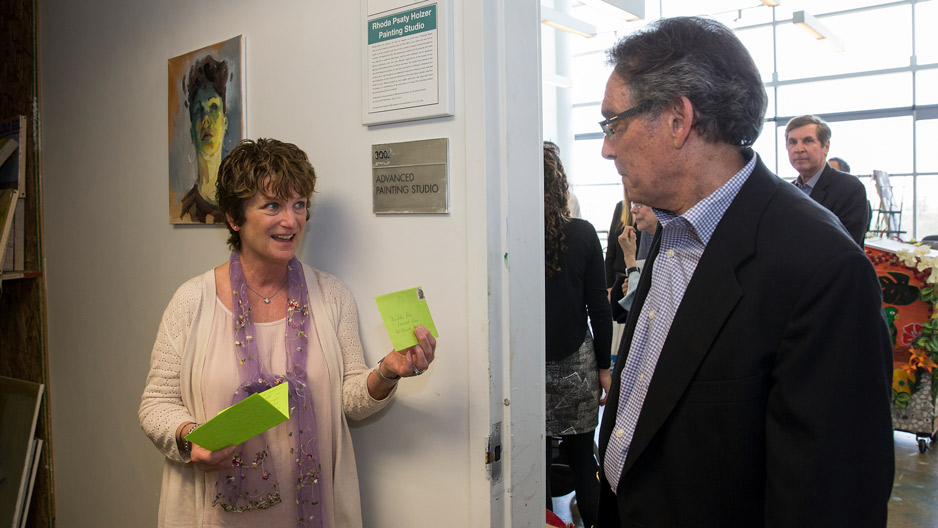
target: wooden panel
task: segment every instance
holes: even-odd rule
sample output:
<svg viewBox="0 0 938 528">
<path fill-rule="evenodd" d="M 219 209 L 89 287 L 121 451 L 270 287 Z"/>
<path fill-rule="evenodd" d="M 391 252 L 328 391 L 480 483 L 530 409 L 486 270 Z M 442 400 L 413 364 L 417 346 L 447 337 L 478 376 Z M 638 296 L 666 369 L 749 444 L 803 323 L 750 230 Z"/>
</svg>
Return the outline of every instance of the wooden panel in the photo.
<svg viewBox="0 0 938 528">
<path fill-rule="evenodd" d="M 26 212 L 26 270 L 40 270 L 41 229 L 38 198 L 41 193 L 38 175 L 38 153 L 36 149 L 36 125 L 37 113 L 35 109 L 38 98 L 38 61 L 36 40 L 36 8 L 34 0 L 6 0 L 0 3 L 0 49 L 4 50 L 4 60 L 0 62 L 0 120 L 24 114 L 27 118 L 27 141 L 26 166 L 27 182 L 26 186 L 28 206 Z"/>
<path fill-rule="evenodd" d="M 47 355 L 44 282 L 42 278 L 42 224 L 40 162 L 37 147 L 38 100 L 38 49 L 37 40 L 38 14 L 35 0 L 6 0 L 0 3 L 0 49 L 4 50 L 4 60 L 0 61 L 0 119 L 17 115 L 27 115 L 26 188 L 26 209 L 25 214 L 26 244 L 25 267 L 32 272 L 26 278 L 4 281 L 0 293 L 0 375 L 42 383 L 46 386 L 36 434 L 44 440 L 39 471 L 37 475 L 27 520 L 28 527 L 53 527 L 55 518 L 51 423 L 51 403 L 54 390 L 49 384 Z"/>
</svg>

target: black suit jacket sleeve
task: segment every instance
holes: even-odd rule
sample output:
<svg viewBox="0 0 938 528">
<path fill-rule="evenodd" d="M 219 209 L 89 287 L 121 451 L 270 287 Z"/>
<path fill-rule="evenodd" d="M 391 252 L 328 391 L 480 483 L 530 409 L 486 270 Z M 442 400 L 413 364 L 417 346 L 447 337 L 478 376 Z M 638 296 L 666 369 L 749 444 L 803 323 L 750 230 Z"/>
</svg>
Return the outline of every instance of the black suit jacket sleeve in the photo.
<svg viewBox="0 0 938 528">
<path fill-rule="evenodd" d="M 814 188 L 811 193 L 811 198 L 832 212 L 840 220 L 852 239 L 862 247 L 866 232 L 869 226 L 871 210 L 864 185 L 854 176 L 833 169 L 830 165 L 826 165 Z"/>
<path fill-rule="evenodd" d="M 766 522 L 774 526 L 840 525 L 859 526 L 885 526 L 886 508 L 893 477 L 890 419 L 886 408 L 892 374 L 891 347 L 882 316 L 882 300 L 876 288 L 858 287 L 877 281 L 876 273 L 864 255 L 850 252 L 838 255 L 823 263 L 807 283 L 783 335 L 769 382 L 765 425 L 766 453 Z M 864 443 L 865 447 L 831 448 L 844 445 L 841 436 L 847 433 L 851 443 Z M 881 456 L 869 450 L 869 446 L 878 446 Z M 860 497 L 866 497 L 864 507 L 857 502 Z"/>
</svg>

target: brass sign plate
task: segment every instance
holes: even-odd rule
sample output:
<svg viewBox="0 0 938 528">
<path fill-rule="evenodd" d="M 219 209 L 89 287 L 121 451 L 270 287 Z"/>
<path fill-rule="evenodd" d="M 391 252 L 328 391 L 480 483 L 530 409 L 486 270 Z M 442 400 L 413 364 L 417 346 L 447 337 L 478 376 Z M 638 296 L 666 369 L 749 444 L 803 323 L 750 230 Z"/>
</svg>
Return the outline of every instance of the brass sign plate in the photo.
<svg viewBox="0 0 938 528">
<path fill-rule="evenodd" d="M 371 149 L 373 193 L 373 213 L 378 214 L 448 214 L 448 138 L 436 139 L 373 145 Z"/>
</svg>

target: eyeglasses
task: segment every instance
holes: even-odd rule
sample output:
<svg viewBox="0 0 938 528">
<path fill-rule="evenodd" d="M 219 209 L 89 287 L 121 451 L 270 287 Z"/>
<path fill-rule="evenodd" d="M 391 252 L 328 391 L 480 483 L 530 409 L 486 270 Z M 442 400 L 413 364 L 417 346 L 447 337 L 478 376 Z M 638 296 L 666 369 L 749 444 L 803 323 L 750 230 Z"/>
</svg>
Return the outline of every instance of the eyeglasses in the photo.
<svg viewBox="0 0 938 528">
<path fill-rule="evenodd" d="M 615 133 L 615 129 L 610 126 L 621 120 L 641 113 L 647 110 L 651 106 L 647 103 L 637 106 L 615 115 L 599 122 L 599 124 L 602 129 L 606 139 L 611 139 Z"/>
</svg>

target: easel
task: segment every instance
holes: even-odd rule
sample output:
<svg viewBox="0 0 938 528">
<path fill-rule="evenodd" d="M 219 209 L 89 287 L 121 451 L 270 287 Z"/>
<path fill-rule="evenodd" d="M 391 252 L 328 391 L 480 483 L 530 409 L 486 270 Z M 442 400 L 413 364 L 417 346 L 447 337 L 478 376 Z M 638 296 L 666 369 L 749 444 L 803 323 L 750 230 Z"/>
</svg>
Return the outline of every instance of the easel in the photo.
<svg viewBox="0 0 938 528">
<path fill-rule="evenodd" d="M 877 215 L 875 225 L 871 231 L 878 237 L 902 241 L 900 236 L 906 232 L 901 227 L 902 203 L 896 204 L 895 196 L 887 172 L 879 170 L 873 170 L 873 178 L 880 201 L 879 208 L 873 210 Z"/>
</svg>

